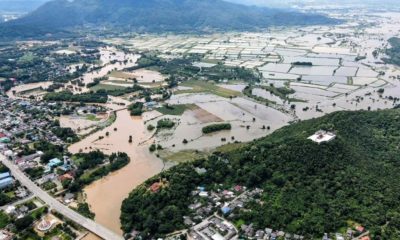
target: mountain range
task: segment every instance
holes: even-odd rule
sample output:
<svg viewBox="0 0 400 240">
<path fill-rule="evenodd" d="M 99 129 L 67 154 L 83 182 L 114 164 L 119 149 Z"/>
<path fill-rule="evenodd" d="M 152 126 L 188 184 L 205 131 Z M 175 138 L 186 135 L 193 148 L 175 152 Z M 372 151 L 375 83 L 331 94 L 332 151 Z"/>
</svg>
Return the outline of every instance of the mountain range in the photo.
<svg viewBox="0 0 400 240">
<path fill-rule="evenodd" d="M 34 11 L 21 18 L 2 25 L 0 29 L 0 33 L 25 34 L 36 32 L 43 34 L 84 26 L 108 27 L 114 29 L 144 32 L 193 32 L 217 30 L 225 31 L 230 30 L 246 31 L 275 26 L 311 25 L 320 24 L 332 24 L 338 21 L 321 15 L 301 13 L 295 11 L 242 5 L 219 0 L 99 0 L 55 0 L 46 3 Z"/>
</svg>

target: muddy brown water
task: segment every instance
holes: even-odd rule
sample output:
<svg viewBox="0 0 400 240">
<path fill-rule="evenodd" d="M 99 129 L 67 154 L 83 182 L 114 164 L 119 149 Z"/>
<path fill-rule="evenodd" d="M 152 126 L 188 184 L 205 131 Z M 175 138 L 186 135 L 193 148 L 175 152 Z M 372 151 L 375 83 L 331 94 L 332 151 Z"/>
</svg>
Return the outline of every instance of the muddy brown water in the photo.
<svg viewBox="0 0 400 240">
<path fill-rule="evenodd" d="M 127 110 L 117 112 L 117 120 L 109 127 L 92 135 L 73 145 L 69 149 L 73 154 L 82 151 L 87 152 L 93 150 L 98 149 L 107 154 L 115 152 L 125 152 L 131 157 L 131 162 L 125 167 L 118 171 L 114 172 L 103 178 L 91 184 L 84 189 L 87 202 L 90 206 L 91 210 L 96 214 L 95 221 L 122 235 L 120 220 L 120 210 L 122 202 L 134 188 L 153 176 L 161 172 L 164 166 L 163 162 L 148 151 L 148 144 L 141 144 L 151 137 L 150 133 L 146 130 L 141 118 L 132 118 Z M 105 136 L 106 131 L 110 133 L 109 137 L 99 140 L 99 136 Z M 129 136 L 132 136 L 134 142 L 128 143 Z M 113 130 L 117 127 L 117 131 Z"/>
</svg>

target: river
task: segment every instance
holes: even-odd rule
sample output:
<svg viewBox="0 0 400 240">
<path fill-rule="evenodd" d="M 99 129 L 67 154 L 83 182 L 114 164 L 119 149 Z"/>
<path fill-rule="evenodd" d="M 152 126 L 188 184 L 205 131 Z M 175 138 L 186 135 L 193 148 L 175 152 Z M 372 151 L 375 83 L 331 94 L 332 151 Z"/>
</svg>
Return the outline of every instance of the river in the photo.
<svg viewBox="0 0 400 240">
<path fill-rule="evenodd" d="M 115 152 L 125 152 L 130 156 L 131 161 L 126 167 L 107 176 L 93 183 L 85 188 L 84 192 L 87 202 L 90 206 L 92 211 L 96 214 L 95 221 L 116 232 L 122 234 L 119 218 L 122 201 L 126 198 L 133 189 L 149 178 L 161 172 L 164 166 L 163 162 L 148 151 L 148 145 L 141 143 L 149 139 L 151 135 L 145 127 L 141 118 L 135 117 L 131 117 L 127 110 L 118 111 L 116 121 L 109 127 L 92 135 L 69 147 L 70 152 L 75 153 L 81 151 L 87 152 L 93 150 L 98 149 L 107 154 Z M 99 140 L 99 136 L 105 136 L 106 131 L 110 133 L 109 137 Z M 132 136 L 134 142 L 128 143 L 129 136 Z M 115 127 L 118 131 L 113 131 Z"/>
</svg>

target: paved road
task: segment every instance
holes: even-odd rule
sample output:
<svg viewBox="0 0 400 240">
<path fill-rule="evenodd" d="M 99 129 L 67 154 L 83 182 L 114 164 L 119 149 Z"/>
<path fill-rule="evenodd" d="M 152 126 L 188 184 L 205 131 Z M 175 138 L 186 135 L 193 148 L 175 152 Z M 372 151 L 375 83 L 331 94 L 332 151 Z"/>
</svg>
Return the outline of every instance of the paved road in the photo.
<svg viewBox="0 0 400 240">
<path fill-rule="evenodd" d="M 123 238 L 115 233 L 90 219 L 84 217 L 78 213 L 66 206 L 61 203 L 55 199 L 46 192 L 40 188 L 26 176 L 24 174 L 17 166 L 10 161 L 5 159 L 7 158 L 4 155 L 0 154 L 0 160 L 3 164 L 9 168 L 14 178 L 20 181 L 20 183 L 26 187 L 35 195 L 44 201 L 50 208 L 55 210 L 67 218 L 75 222 L 88 230 L 93 233 L 104 239 L 109 240 L 122 240 Z"/>
</svg>

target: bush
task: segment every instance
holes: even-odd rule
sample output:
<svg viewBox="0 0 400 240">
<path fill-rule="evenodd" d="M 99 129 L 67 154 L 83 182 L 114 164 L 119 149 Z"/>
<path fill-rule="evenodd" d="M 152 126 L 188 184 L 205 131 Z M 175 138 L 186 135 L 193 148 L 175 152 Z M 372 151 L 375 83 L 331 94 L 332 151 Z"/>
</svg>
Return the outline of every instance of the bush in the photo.
<svg viewBox="0 0 400 240">
<path fill-rule="evenodd" d="M 160 129 L 169 129 L 175 126 L 175 124 L 172 120 L 168 119 L 162 119 L 158 121 L 157 124 L 157 128 Z"/>
<path fill-rule="evenodd" d="M 223 130 L 231 130 L 232 127 L 230 123 L 223 123 L 221 124 L 215 124 L 204 127 L 203 126 L 202 132 L 205 134 L 207 134 Z"/>
<path fill-rule="evenodd" d="M 157 145 L 153 144 L 149 147 L 149 151 L 152 152 L 154 152 L 156 150 L 156 146 Z"/>
<path fill-rule="evenodd" d="M 156 128 L 154 126 L 150 124 L 150 125 L 147 126 L 147 130 L 150 131 L 154 130 Z"/>
</svg>

